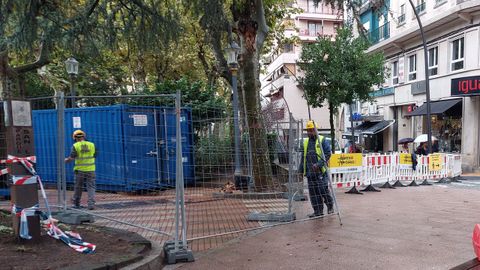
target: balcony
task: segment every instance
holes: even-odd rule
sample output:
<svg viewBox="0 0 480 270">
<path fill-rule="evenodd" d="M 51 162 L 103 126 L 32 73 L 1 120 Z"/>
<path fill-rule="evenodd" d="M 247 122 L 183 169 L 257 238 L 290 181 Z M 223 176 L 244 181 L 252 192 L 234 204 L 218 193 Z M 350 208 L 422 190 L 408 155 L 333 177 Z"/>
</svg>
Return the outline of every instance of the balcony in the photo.
<svg viewBox="0 0 480 270">
<path fill-rule="evenodd" d="M 370 32 L 369 33 L 368 37 L 370 42 L 372 43 L 372 45 L 389 38 L 390 36 L 390 31 L 389 22 L 388 22 L 383 25 L 377 28 Z"/>
<path fill-rule="evenodd" d="M 301 36 L 307 36 L 316 37 L 321 36 L 325 33 L 323 33 L 323 29 L 316 31 L 310 31 L 307 29 L 302 29 L 299 31 Z"/>
</svg>

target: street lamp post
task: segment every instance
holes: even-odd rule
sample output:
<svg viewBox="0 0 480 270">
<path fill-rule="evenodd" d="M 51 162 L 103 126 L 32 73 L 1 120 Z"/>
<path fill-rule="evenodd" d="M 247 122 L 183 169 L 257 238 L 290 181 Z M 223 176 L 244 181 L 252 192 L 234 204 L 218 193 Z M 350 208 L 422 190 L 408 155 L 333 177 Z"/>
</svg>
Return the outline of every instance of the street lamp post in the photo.
<svg viewBox="0 0 480 270">
<path fill-rule="evenodd" d="M 234 174 L 236 178 L 242 174 L 241 166 L 240 151 L 240 142 L 239 119 L 239 111 L 237 83 L 237 79 L 238 63 L 237 58 L 240 48 L 234 41 L 225 50 L 227 58 L 227 62 L 231 72 L 232 78 L 233 100 L 233 108 L 234 116 L 233 114 L 234 128 L 235 166 L 235 170 Z"/>
<path fill-rule="evenodd" d="M 429 81 L 428 58 L 428 53 L 426 41 L 424 32 L 422 24 L 416 8 L 412 0 L 409 0 L 409 2 L 412 7 L 418 23 L 422 39 L 424 55 L 424 59 L 425 79 L 426 88 L 427 118 L 427 123 L 428 153 L 432 153 L 432 141 L 431 118 L 430 96 Z"/>
<path fill-rule="evenodd" d="M 71 108 L 73 108 L 76 106 L 75 99 L 75 94 L 76 96 L 75 89 L 75 81 L 76 77 L 78 74 L 79 63 L 75 58 L 71 57 L 65 61 L 66 70 L 69 75 L 70 75 L 70 81 L 71 85 L 70 89 L 71 103 Z"/>
</svg>

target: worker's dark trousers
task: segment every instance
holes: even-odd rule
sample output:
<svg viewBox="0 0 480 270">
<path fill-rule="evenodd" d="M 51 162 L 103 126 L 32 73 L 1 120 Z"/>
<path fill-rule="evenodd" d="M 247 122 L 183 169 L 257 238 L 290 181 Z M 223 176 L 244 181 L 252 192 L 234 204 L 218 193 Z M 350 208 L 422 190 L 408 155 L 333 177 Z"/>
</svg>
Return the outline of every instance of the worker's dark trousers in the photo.
<svg viewBox="0 0 480 270">
<path fill-rule="evenodd" d="M 86 185 L 88 194 L 88 206 L 92 208 L 95 204 L 95 192 L 96 188 L 95 177 L 95 171 L 89 172 L 75 171 L 75 179 L 74 194 L 72 200 L 74 206 L 80 206 L 80 203 L 84 184 Z"/>
<path fill-rule="evenodd" d="M 333 201 L 328 188 L 328 178 L 327 174 L 316 173 L 310 175 L 307 177 L 308 181 L 308 185 L 309 191 L 310 201 L 315 214 L 323 214 L 323 203 L 325 202 L 328 209 L 333 209 Z"/>
</svg>

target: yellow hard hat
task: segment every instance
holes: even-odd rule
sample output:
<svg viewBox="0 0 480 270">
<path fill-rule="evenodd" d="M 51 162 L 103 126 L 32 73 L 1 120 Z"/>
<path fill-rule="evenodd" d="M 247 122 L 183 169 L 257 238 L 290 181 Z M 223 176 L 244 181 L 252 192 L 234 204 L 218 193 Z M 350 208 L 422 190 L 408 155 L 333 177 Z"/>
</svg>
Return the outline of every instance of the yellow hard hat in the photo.
<svg viewBox="0 0 480 270">
<path fill-rule="evenodd" d="M 315 126 L 318 130 L 319 126 L 315 123 L 313 122 L 315 121 L 309 120 L 306 125 L 306 129 L 314 129 Z"/>
<path fill-rule="evenodd" d="M 81 130 L 75 130 L 72 135 L 73 140 L 74 139 L 77 138 L 84 137 L 86 136 L 85 132 L 84 132 Z"/>
</svg>

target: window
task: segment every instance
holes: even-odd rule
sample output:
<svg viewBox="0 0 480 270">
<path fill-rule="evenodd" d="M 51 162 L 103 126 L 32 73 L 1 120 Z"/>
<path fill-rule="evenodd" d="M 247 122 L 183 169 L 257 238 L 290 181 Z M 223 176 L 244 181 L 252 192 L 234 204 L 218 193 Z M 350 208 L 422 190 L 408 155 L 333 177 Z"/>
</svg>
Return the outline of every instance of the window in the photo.
<svg viewBox="0 0 480 270">
<path fill-rule="evenodd" d="M 428 63 L 429 75 L 432 76 L 437 75 L 438 73 L 438 47 L 435 47 L 428 50 Z"/>
<path fill-rule="evenodd" d="M 285 43 L 283 46 L 283 52 L 285 53 L 289 53 L 294 51 L 294 47 L 292 43 Z"/>
<path fill-rule="evenodd" d="M 308 4 L 308 12 L 311 13 L 320 13 L 321 9 L 320 3 L 315 4 L 314 1 L 315 0 L 307 0 Z"/>
<path fill-rule="evenodd" d="M 405 18 L 406 20 L 405 13 L 405 4 L 402 4 L 400 7 L 400 16 L 398 18 L 398 24 L 400 25 L 405 23 Z"/>
<path fill-rule="evenodd" d="M 425 0 L 417 0 L 417 4 L 416 9 L 417 13 L 420 14 L 424 13 L 426 8 L 426 4 Z"/>
<path fill-rule="evenodd" d="M 435 0 L 435 8 L 447 2 L 447 0 Z"/>
<path fill-rule="evenodd" d="M 416 55 L 412 55 L 408 57 L 408 62 L 409 70 L 408 77 L 409 81 L 417 80 L 416 79 L 416 68 L 417 70 L 416 63 Z"/>
<path fill-rule="evenodd" d="M 321 22 L 309 22 L 308 25 L 308 35 L 311 36 L 315 36 L 322 35 L 323 33 L 323 26 Z"/>
<path fill-rule="evenodd" d="M 465 68 L 464 67 L 464 37 L 452 41 L 454 42 L 450 43 L 452 44 L 451 48 L 452 48 L 451 70 L 453 71 L 461 69 Z"/>
<path fill-rule="evenodd" d="M 398 61 L 396 61 L 392 63 L 392 81 L 393 85 L 395 85 L 399 83 L 399 76 Z"/>
</svg>

